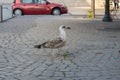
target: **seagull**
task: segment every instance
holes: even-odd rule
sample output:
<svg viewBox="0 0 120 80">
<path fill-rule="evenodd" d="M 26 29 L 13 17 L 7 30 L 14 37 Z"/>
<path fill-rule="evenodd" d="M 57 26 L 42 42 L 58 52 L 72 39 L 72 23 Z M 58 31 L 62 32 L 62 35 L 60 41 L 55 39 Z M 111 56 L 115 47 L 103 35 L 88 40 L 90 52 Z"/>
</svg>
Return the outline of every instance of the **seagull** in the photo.
<svg viewBox="0 0 120 80">
<path fill-rule="evenodd" d="M 59 27 L 59 31 L 60 33 L 58 37 L 54 39 L 50 40 L 47 41 L 41 44 L 37 45 L 34 46 L 34 48 L 42 49 L 43 48 L 55 49 L 59 50 L 61 48 L 65 46 L 66 42 L 66 34 L 65 29 L 72 29 L 69 27 L 64 26 L 66 25 L 62 25 Z M 57 53 L 52 53 L 52 56 L 55 56 L 56 54 Z"/>
</svg>

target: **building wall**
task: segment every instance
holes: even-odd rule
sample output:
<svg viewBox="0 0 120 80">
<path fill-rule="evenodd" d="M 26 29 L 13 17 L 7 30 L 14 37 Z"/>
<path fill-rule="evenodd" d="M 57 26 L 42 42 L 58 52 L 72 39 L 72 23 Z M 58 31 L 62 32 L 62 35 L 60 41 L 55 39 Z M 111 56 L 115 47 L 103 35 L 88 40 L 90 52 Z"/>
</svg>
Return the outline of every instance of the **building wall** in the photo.
<svg viewBox="0 0 120 80">
<path fill-rule="evenodd" d="M 3 3 L 12 3 L 14 1 L 12 0 L 0 0 L 0 4 Z"/>
<path fill-rule="evenodd" d="M 90 4 L 85 0 L 49 0 L 52 2 L 61 3 L 69 7 L 79 7 L 86 6 L 90 6 Z"/>
<path fill-rule="evenodd" d="M 69 7 L 80 7 L 83 6 L 81 7 L 86 6 L 90 6 L 91 2 L 91 0 L 48 0 L 52 2 L 61 3 L 67 5 Z M 104 0 L 94 0 L 96 1 L 96 5 L 104 6 L 103 5 L 103 1 L 106 1 Z M 15 0 L 0 0 L 0 3 L 11 3 Z"/>
<path fill-rule="evenodd" d="M 48 0 L 52 2 L 61 3 L 67 5 L 69 7 L 82 7 L 87 6 L 87 7 L 91 5 L 91 0 Z M 106 0 L 95 0 L 95 4 L 96 8 L 99 7 L 104 7 L 105 1 Z M 0 4 L 3 3 L 11 3 L 15 0 L 0 0 Z M 120 0 L 119 0 L 119 1 L 120 1 Z"/>
<path fill-rule="evenodd" d="M 104 7 L 105 3 L 105 0 L 98 0 L 95 2 L 96 6 L 97 7 Z"/>
<path fill-rule="evenodd" d="M 98 8 L 103 8 L 105 4 L 105 0 L 94 0 L 95 2 L 95 7 Z M 87 4 L 88 2 L 90 6 L 91 4 L 91 0 L 86 0 L 87 2 Z"/>
</svg>

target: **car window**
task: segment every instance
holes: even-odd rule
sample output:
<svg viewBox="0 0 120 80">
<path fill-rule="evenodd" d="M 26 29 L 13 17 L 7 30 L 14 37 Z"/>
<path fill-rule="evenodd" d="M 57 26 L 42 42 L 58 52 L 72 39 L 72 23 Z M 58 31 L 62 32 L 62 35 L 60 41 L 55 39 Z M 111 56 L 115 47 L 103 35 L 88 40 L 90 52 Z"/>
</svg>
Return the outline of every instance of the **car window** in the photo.
<svg viewBox="0 0 120 80">
<path fill-rule="evenodd" d="M 46 0 L 38 0 L 38 3 L 42 4 L 46 4 Z"/>
<path fill-rule="evenodd" d="M 16 0 L 13 0 L 13 3 L 16 3 Z"/>
<path fill-rule="evenodd" d="M 34 3 L 38 3 L 38 0 L 34 0 Z"/>
<path fill-rule="evenodd" d="M 33 0 L 21 0 L 22 3 L 33 3 Z"/>
</svg>

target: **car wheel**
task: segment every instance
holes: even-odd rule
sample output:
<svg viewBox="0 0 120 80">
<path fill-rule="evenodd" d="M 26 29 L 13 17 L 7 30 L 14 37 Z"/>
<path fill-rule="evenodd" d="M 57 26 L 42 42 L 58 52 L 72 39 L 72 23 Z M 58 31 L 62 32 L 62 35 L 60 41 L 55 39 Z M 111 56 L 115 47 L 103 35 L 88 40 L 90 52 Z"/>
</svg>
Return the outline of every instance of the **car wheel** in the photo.
<svg viewBox="0 0 120 80">
<path fill-rule="evenodd" d="M 17 9 L 15 10 L 14 11 L 14 15 L 19 16 L 23 14 L 22 11 L 23 10 Z"/>
<path fill-rule="evenodd" d="M 55 15 L 61 15 L 61 10 L 57 8 L 55 9 L 53 9 L 52 14 Z"/>
</svg>

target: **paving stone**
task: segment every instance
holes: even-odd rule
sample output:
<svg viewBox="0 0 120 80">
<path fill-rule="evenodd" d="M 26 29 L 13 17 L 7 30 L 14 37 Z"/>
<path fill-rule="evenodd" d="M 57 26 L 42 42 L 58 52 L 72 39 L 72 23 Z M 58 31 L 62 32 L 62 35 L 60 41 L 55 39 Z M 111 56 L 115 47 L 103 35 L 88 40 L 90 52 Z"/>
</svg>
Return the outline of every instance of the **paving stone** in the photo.
<svg viewBox="0 0 120 80">
<path fill-rule="evenodd" d="M 47 71 L 45 70 L 41 75 L 43 76 L 50 77 L 54 75 L 54 71 Z"/>
<path fill-rule="evenodd" d="M 75 76 L 78 77 L 83 77 L 88 76 L 88 72 L 86 71 L 87 72 L 83 71 L 85 72 L 79 71 L 81 72 L 75 72 Z"/>
<path fill-rule="evenodd" d="M 65 72 L 65 77 L 71 77 L 71 78 L 75 77 L 75 72 Z"/>
<path fill-rule="evenodd" d="M 6 57 L 5 56 L 1 54 L 0 57 L 0 63 L 7 63 L 8 62 Z"/>
<path fill-rule="evenodd" d="M 61 71 L 59 72 L 54 72 L 54 77 L 65 77 L 65 73 Z"/>
</svg>

